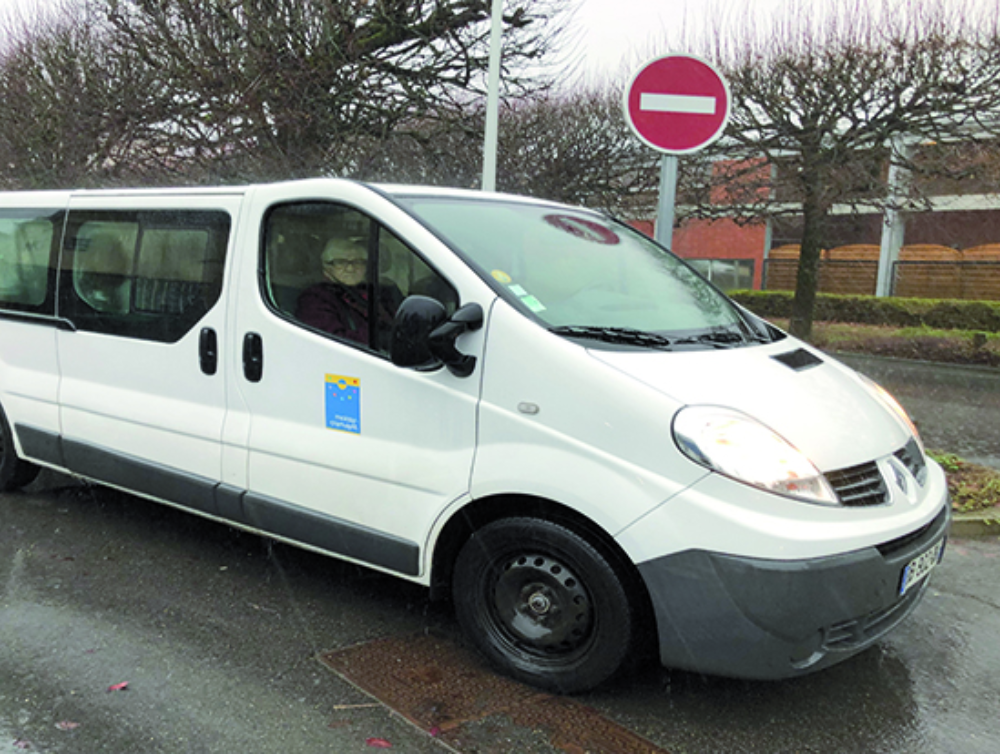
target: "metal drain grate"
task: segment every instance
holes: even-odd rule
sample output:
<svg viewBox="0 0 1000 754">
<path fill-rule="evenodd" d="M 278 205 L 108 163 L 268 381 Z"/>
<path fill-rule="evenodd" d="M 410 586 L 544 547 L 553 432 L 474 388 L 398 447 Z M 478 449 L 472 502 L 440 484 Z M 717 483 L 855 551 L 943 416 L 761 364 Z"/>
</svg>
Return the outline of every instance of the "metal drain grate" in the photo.
<svg viewBox="0 0 1000 754">
<path fill-rule="evenodd" d="M 493 673 L 478 656 L 444 637 L 422 635 L 381 639 L 323 655 L 319 658 L 339 675 L 424 730 L 432 732 L 458 752 L 510 752 L 511 735 L 524 743 L 533 739 L 548 750 L 577 754 L 667 754 L 664 750 L 574 699 L 550 695 Z"/>
</svg>

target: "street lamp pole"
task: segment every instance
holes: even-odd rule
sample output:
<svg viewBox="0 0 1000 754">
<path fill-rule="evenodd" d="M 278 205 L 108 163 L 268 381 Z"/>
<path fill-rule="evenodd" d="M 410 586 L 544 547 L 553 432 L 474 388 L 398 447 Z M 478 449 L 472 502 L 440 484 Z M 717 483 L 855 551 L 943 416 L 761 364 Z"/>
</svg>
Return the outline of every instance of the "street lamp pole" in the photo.
<svg viewBox="0 0 1000 754">
<path fill-rule="evenodd" d="M 499 91 L 502 39 L 502 0 L 493 0 L 488 78 L 487 104 L 484 145 L 482 191 L 496 191 L 497 152 L 499 109 Z"/>
</svg>

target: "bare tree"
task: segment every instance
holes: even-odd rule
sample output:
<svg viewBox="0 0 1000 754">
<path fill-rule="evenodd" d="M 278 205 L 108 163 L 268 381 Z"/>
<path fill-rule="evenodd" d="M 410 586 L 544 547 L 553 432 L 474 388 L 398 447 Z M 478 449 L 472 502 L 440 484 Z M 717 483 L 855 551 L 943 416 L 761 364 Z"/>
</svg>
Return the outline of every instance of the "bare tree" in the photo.
<svg viewBox="0 0 1000 754">
<path fill-rule="evenodd" d="M 893 201 L 887 189 L 886 166 L 891 163 L 915 167 L 905 143 L 929 139 L 940 143 L 994 138 L 1000 116 L 1000 32 L 997 9 L 953 0 L 917 0 L 904 4 L 855 0 L 832 0 L 826 4 L 790 2 L 765 25 L 750 17 L 718 16 L 724 21 L 702 40 L 701 50 L 721 67 L 730 82 L 734 105 L 732 118 L 723 138 L 706 157 L 725 157 L 727 162 L 713 170 L 690 170 L 688 190 L 702 216 L 735 215 L 744 219 L 764 219 L 786 211 L 801 214 L 804 223 L 791 327 L 795 335 L 810 336 L 824 224 L 834 204 L 854 203 L 872 209 Z M 728 207 L 717 202 L 720 186 L 725 190 Z"/>
<path fill-rule="evenodd" d="M 165 0 L 89 0 L 90 12 L 114 30 L 115 55 L 136 56 L 160 76 L 160 86 L 150 93 L 167 114 L 161 127 L 178 144 L 178 153 L 192 163 L 208 165 L 223 178 L 271 178 L 346 172 L 356 163 L 355 146 L 384 140 L 401 124 L 429 120 L 468 103 L 481 91 L 488 52 L 489 0 Z M 543 59 L 553 51 L 558 36 L 550 23 L 564 0 L 507 2 L 505 42 L 506 84 L 510 91 L 536 83 Z M 535 79 L 523 72 L 526 62 L 535 64 Z"/>
<path fill-rule="evenodd" d="M 504 102 L 500 119 L 497 182 L 498 190 L 592 207 L 627 218 L 648 217 L 655 205 L 655 188 L 658 174 L 656 157 L 631 135 L 622 114 L 621 93 L 612 87 L 591 90 L 577 89 L 571 94 L 559 94 L 549 91 Z M 356 168 L 356 176 L 373 180 L 396 180 L 474 188 L 479 186 L 484 115 L 481 101 L 476 108 L 453 113 L 451 118 L 438 117 L 431 121 L 398 128 L 388 141 L 376 143 Z"/>
<path fill-rule="evenodd" d="M 0 110 L 0 183 L 8 188 L 50 188 L 111 183 L 127 169 L 140 169 L 136 148 L 148 149 L 152 146 L 144 127 L 146 115 L 138 105 L 149 84 L 143 67 L 122 56 L 113 60 L 104 55 L 105 45 L 101 32 L 87 25 L 81 15 L 68 6 L 61 14 L 49 14 L 30 25 L 7 26 L 7 43 L 0 55 L 0 99 L 5 104 Z"/>
<path fill-rule="evenodd" d="M 645 216 L 656 202 L 649 190 L 656 182 L 656 161 L 647 148 L 634 138 L 623 116 L 621 91 L 611 87 L 601 89 L 581 90 L 569 95 L 548 93 L 544 96 L 512 104 L 504 115 L 501 137 L 502 150 L 498 172 L 498 182 L 501 189 L 593 207 L 628 217 Z"/>
<path fill-rule="evenodd" d="M 0 178 L 7 186 L 52 187 L 117 183 L 126 181 L 161 182 L 235 181 L 356 172 L 359 162 L 399 128 L 419 121 L 425 127 L 441 116 L 449 123 L 466 109 L 479 107 L 487 61 L 490 0 L 78 0 L 34 23 L 21 23 L 7 35 L 0 53 L 0 92 L 6 105 L 0 113 Z M 505 85 L 512 96 L 544 86 L 548 62 L 556 52 L 564 0 L 519 0 L 505 3 Z"/>
<path fill-rule="evenodd" d="M 463 188 L 476 188 L 481 184 L 484 130 L 484 106 L 480 100 L 457 107 L 441 108 L 428 117 L 418 118 L 399 124 L 385 138 L 361 138 L 353 141 L 353 161 L 344 171 L 346 175 L 362 180 L 448 186 Z M 501 118 L 501 130 L 505 123 Z"/>
</svg>

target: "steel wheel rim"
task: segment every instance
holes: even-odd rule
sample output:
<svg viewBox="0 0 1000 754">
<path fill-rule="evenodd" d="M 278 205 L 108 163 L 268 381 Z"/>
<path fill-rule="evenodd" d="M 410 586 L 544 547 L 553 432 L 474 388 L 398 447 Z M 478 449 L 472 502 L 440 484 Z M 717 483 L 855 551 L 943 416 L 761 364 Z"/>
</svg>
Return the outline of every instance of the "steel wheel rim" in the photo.
<svg viewBox="0 0 1000 754">
<path fill-rule="evenodd" d="M 521 553 L 507 558 L 499 564 L 493 579 L 490 606 L 496 624 L 507 643 L 527 653 L 546 658 L 565 658 L 581 651 L 589 642 L 593 634 L 594 616 L 592 600 L 578 575 L 561 560 L 541 553 Z"/>
</svg>

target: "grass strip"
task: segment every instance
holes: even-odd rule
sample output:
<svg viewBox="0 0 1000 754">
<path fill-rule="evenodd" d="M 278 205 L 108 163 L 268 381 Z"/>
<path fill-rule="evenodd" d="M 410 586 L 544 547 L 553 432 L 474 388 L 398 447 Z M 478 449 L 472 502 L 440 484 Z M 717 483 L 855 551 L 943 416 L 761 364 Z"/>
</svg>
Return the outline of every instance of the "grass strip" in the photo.
<svg viewBox="0 0 1000 754">
<path fill-rule="evenodd" d="M 954 512 L 960 513 L 970 513 L 989 509 L 1000 505 L 1000 473 L 988 467 L 969 462 L 952 453 L 928 449 L 927 454 L 941 465 L 946 474 Z"/>
</svg>

